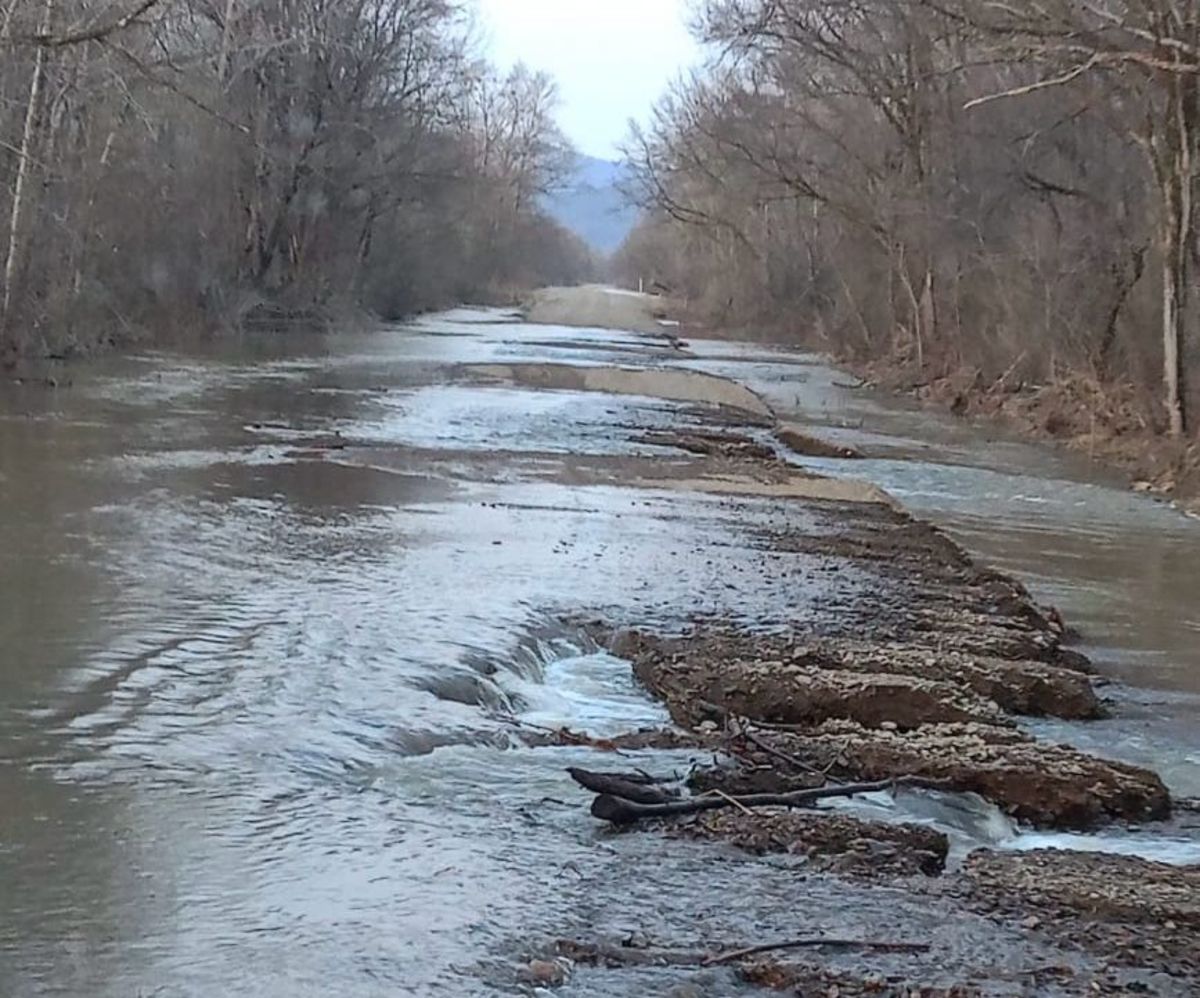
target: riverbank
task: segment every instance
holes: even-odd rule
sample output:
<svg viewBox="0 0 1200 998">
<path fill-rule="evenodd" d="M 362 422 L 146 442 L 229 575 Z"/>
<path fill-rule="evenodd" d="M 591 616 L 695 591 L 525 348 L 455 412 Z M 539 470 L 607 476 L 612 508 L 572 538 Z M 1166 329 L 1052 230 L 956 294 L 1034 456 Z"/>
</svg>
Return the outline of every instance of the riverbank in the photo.
<svg viewBox="0 0 1200 998">
<path fill-rule="evenodd" d="M 1047 384 L 1029 385 L 1010 373 L 990 381 L 976 369 L 964 369 L 946 374 L 916 369 L 907 357 L 885 356 L 876 360 L 837 354 L 833 360 L 867 386 L 911 398 L 933 409 L 984 425 L 991 424 L 1013 436 L 1069 450 L 1126 479 L 1131 489 L 1173 501 L 1184 511 L 1200 516 L 1200 445 L 1193 436 L 1185 442 L 1173 441 L 1161 429 L 1161 419 L 1150 402 L 1137 396 L 1129 385 L 1105 384 L 1083 372 L 1067 373 Z M 713 329 L 710 322 L 677 300 L 668 307 L 688 336 L 805 346 L 792 329 Z M 825 354 L 821 343 L 811 348 Z"/>
<path fill-rule="evenodd" d="M 1085 375 L 1066 376 L 1047 385 L 1028 386 L 1004 377 L 990 383 L 973 370 L 927 379 L 884 362 L 847 362 L 848 367 L 871 384 L 912 397 L 965 419 L 992 421 L 1022 437 L 1065 447 L 1126 476 L 1132 489 L 1175 500 L 1182 509 L 1200 513 L 1200 443 L 1174 441 L 1157 429 L 1127 389 L 1104 385 Z"/>
</svg>

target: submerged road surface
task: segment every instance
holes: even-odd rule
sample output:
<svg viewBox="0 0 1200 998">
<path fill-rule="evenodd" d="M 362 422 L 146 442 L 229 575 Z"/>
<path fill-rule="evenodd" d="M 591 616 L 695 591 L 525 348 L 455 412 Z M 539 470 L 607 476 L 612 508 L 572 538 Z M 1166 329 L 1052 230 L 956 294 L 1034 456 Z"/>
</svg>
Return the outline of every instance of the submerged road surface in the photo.
<svg viewBox="0 0 1200 998">
<path fill-rule="evenodd" d="M 200 351 L 111 358 L 72 368 L 70 389 L 0 388 L 0 996 L 367 996 L 522 994 L 524 967 L 548 940 L 580 934 L 717 942 L 822 931 L 884 937 L 901 923 L 913 939 L 950 936 L 924 973 L 947 961 L 993 980 L 988 993 L 1015 994 L 1029 961 L 1061 959 L 939 900 L 799 875 L 793 867 L 654 836 L 609 835 L 588 816 L 563 767 L 596 763 L 590 748 L 528 748 L 517 734 L 565 725 L 599 735 L 665 724 L 665 712 L 591 636 L 588 620 L 679 630 L 703 616 L 752 624 L 785 612 L 837 613 L 869 579 L 817 567 L 797 553 L 786 585 L 759 571 L 764 528 L 823 529 L 790 495 L 873 502 L 880 484 L 1007 569 L 1030 575 L 1035 590 L 1080 622 L 1102 669 L 1122 680 L 1125 709 L 1099 729 L 1053 732 L 1159 768 L 1177 794 L 1200 794 L 1200 740 L 1194 720 L 1200 681 L 1200 526 L 1092 478 L 1091 470 L 846 388 L 817 358 L 714 342 L 679 343 L 659 334 L 653 301 L 596 288 L 544 296 L 532 324 L 508 311 L 461 309 L 357 335 L 252 337 Z M 766 445 L 777 412 L 868 452 L 866 462 L 795 458 L 795 465 L 840 478 L 748 478 L 665 440 L 736 424 Z M 729 971 L 581 969 L 560 992 L 581 995 L 735 994 L 749 989 Z M 958 825 L 962 840 L 1021 845 L 1021 833 L 989 811 Z M 621 765 L 687 768 L 689 753 L 645 752 Z"/>
</svg>

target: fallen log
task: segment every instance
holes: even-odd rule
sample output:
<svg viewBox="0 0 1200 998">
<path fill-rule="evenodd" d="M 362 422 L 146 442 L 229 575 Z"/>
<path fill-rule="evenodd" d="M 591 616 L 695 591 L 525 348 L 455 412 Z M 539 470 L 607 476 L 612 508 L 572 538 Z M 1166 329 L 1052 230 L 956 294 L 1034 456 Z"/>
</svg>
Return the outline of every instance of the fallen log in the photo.
<svg viewBox="0 0 1200 998">
<path fill-rule="evenodd" d="M 575 782 L 597 794 L 613 796 L 628 801 L 645 805 L 660 804 L 676 801 L 680 795 L 661 788 L 652 777 L 636 773 L 609 773 L 588 771 L 577 767 L 568 767 L 567 771 Z"/>
<path fill-rule="evenodd" d="M 586 942 L 562 939 L 555 944 L 555 953 L 580 963 L 611 966 L 715 966 L 727 964 L 764 953 L 804 948 L 860 949 L 877 952 L 927 952 L 931 947 L 930 943 L 814 936 L 787 940 L 713 952 L 693 949 L 644 947 L 601 942 Z"/>
<path fill-rule="evenodd" d="M 712 966 L 726 964 L 759 954 L 802 948 L 816 948 L 821 947 L 866 949 L 878 952 L 906 952 L 910 953 L 927 952 L 931 947 L 930 943 L 919 942 L 851 939 L 822 937 L 818 936 L 794 939 L 745 947 L 710 956 L 702 961 L 702 966 Z"/>
<path fill-rule="evenodd" d="M 783 794 L 766 794 L 706 796 L 656 803 L 640 803 L 609 793 L 600 793 L 591 804 L 591 815 L 618 825 L 631 824 L 644 819 L 674 817 L 732 806 L 747 809 L 758 807 L 808 807 L 822 800 L 876 792 L 903 787 L 940 790 L 947 789 L 948 785 L 945 781 L 924 779 L 915 777 L 899 777 L 882 781 L 846 784 L 799 790 Z"/>
</svg>

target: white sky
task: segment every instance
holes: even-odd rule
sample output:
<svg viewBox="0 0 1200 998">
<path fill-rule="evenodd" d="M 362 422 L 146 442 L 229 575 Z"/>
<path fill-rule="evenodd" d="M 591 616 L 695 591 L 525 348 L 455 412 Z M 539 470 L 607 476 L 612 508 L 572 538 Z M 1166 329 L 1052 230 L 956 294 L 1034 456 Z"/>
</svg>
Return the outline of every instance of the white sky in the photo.
<svg viewBox="0 0 1200 998">
<path fill-rule="evenodd" d="M 581 152 L 607 159 L 617 158 L 617 145 L 625 138 L 630 117 L 644 121 L 650 106 L 682 69 L 698 60 L 698 52 L 686 30 L 688 0 L 478 0 L 480 23 L 493 62 L 505 69 L 518 61 L 551 74 L 558 82 L 562 104 L 559 114 L 560 126 Z"/>
</svg>

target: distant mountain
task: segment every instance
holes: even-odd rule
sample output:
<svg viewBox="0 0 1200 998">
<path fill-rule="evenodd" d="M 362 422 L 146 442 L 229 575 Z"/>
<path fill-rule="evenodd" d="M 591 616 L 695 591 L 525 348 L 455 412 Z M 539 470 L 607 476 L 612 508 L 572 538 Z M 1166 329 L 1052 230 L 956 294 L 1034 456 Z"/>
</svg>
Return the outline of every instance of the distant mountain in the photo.
<svg viewBox="0 0 1200 998">
<path fill-rule="evenodd" d="M 618 248 L 637 222 L 638 210 L 627 204 L 618 188 L 625 171 L 621 164 L 592 157 L 581 156 L 573 176 L 563 188 L 548 195 L 543 203 L 548 214 L 581 238 L 595 251 L 608 255 Z"/>
</svg>

